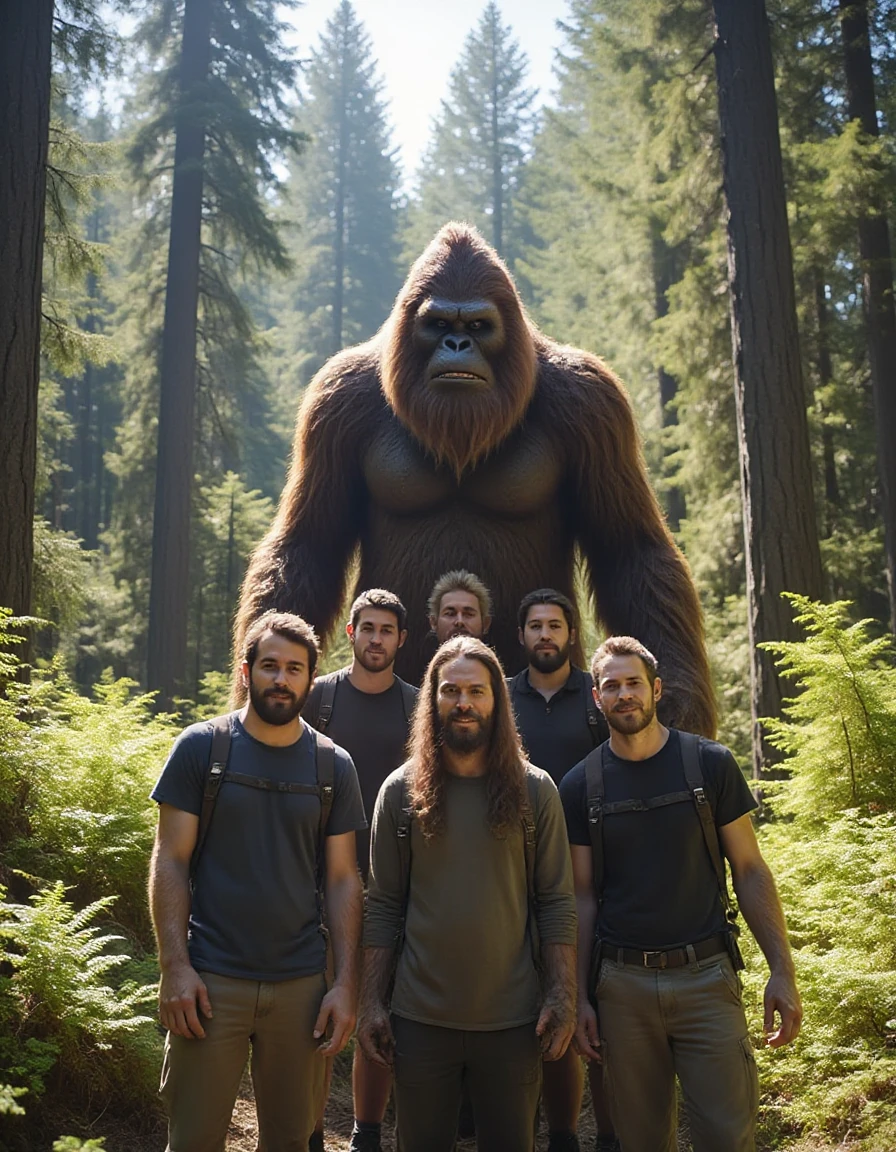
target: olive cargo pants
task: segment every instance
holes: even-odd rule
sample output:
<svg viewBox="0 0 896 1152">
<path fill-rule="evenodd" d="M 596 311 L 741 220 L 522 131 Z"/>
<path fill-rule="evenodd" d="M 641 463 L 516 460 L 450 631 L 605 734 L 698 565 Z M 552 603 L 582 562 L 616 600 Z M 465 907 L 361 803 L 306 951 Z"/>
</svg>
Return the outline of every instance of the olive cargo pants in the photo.
<svg viewBox="0 0 896 1152">
<path fill-rule="evenodd" d="M 661 970 L 602 960 L 597 987 L 597 994 L 605 1089 L 623 1152 L 676 1152 L 676 1074 L 682 1086 L 694 1152 L 753 1152 L 755 1120 L 758 1103 L 758 1079 L 753 1051 L 748 1037 L 738 978 L 726 953 L 678 968 Z"/>
<path fill-rule="evenodd" d="M 313 1028 L 326 987 L 324 974 L 277 982 L 259 982 L 202 972 L 214 1015 L 210 1020 L 200 1016 L 206 1038 L 189 1040 L 169 1034 L 166 1042 L 160 1091 L 169 1115 L 169 1152 L 224 1152 L 227 1133 L 241 1079 L 251 1047 L 251 1068 L 259 1127 L 258 1152 L 307 1152 L 308 1141 L 323 1102 L 325 1059 L 318 1053 Z"/>
</svg>

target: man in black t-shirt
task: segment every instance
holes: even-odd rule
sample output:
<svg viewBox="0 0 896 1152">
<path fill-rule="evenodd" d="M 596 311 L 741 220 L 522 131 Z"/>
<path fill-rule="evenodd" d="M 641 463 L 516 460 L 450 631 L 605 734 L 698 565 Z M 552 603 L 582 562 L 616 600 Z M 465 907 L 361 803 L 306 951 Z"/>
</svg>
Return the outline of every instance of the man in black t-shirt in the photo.
<svg viewBox="0 0 896 1152">
<path fill-rule="evenodd" d="M 705 739 L 698 744 L 704 794 L 692 790 L 686 777 L 682 735 L 659 724 L 655 714 L 662 687 L 653 655 L 632 637 L 612 637 L 596 651 L 592 666 L 596 700 L 611 728 L 610 741 L 597 752 L 602 771 L 601 820 L 589 804 L 586 762 L 566 774 L 560 788 L 570 841 L 579 920 L 579 1001 L 576 1043 L 582 1055 L 601 1062 L 616 1126 L 625 1152 L 675 1152 L 675 1076 L 682 1085 L 695 1152 L 753 1152 L 758 1090 L 755 1063 L 740 997 L 740 983 L 729 955 L 730 936 L 719 881 L 697 805 L 706 796 L 742 911 L 771 967 L 765 994 L 765 1027 L 769 1046 L 785 1045 L 798 1034 L 802 1013 L 783 914 L 772 876 L 760 853 L 749 814 L 756 804 L 729 750 Z M 591 828 L 600 827 L 602 888 L 596 893 Z"/>
<path fill-rule="evenodd" d="M 352 645 L 352 664 L 316 681 L 303 711 L 303 718 L 349 752 L 357 769 L 365 810 L 370 820 L 381 784 L 405 759 L 409 725 L 418 690 L 395 676 L 393 668 L 397 652 L 407 638 L 407 612 L 398 596 L 381 588 L 362 592 L 352 605 L 346 631 Z M 354 1126 L 349 1152 L 379 1152 L 381 1126 L 391 1087 L 391 1071 L 366 1059 L 359 1046 L 355 1047 L 353 1067 Z M 369 864 L 369 832 L 357 835 L 358 865 L 366 881 Z M 312 1152 L 323 1148 L 323 1120 L 322 1115 L 308 1149 Z"/>
<path fill-rule="evenodd" d="M 362 892 L 356 864 L 355 832 L 367 827 L 359 787 L 350 757 L 342 749 L 320 748 L 320 737 L 299 718 L 317 660 L 316 637 L 300 616 L 269 611 L 253 623 L 246 633 L 242 677 L 250 697 L 241 711 L 219 722 L 192 725 L 180 735 L 151 796 L 160 804 L 158 830 L 150 868 L 150 905 L 159 948 L 161 1022 L 168 1031 L 160 1091 L 169 1113 L 169 1152 L 223 1147 L 235 1099 L 250 1048 L 260 1139 L 267 1152 L 284 1152 L 307 1144 L 321 1106 L 326 1058 L 343 1048 L 354 1027 Z M 226 735 L 227 754 L 214 745 L 224 767 L 209 822 L 204 798 L 215 730 Z M 320 917 L 319 867 L 327 901 L 335 970 L 333 987 L 326 991 L 326 949 Z M 326 753 L 328 769 L 322 782 L 319 769 Z"/>
<path fill-rule="evenodd" d="M 565 774 L 606 737 L 606 725 L 593 699 L 591 675 L 571 664 L 570 651 L 576 639 L 576 610 L 568 597 L 553 588 L 540 588 L 524 596 L 518 611 L 519 638 L 527 657 L 527 667 L 510 680 L 509 689 L 518 729 L 530 762 L 549 773 L 558 787 Z M 577 1130 L 583 1095 L 582 1061 L 572 1045 L 560 1060 L 543 1065 L 543 1101 L 549 1132 L 548 1152 L 579 1152 Z M 618 1147 L 604 1094 L 599 1065 L 590 1064 L 589 1075 L 597 1133 L 596 1152 L 614 1152 Z"/>
</svg>

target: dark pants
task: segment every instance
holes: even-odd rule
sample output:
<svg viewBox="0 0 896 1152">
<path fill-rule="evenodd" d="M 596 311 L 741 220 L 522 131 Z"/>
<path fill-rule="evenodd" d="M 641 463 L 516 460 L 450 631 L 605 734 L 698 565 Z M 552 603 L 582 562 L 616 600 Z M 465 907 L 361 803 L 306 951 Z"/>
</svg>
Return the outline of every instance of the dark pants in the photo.
<svg viewBox="0 0 896 1152">
<path fill-rule="evenodd" d="M 597 987 L 605 1089 L 623 1152 L 673 1152 L 677 1148 L 675 1077 L 682 1083 L 694 1152 L 753 1152 L 758 1093 L 757 1071 L 741 1002 L 739 982 L 727 955 L 718 955 L 683 967 L 661 971 L 603 960 Z"/>
<path fill-rule="evenodd" d="M 541 1083 L 541 1053 L 534 1022 L 523 1026 L 495 1031 L 467 1031 L 423 1024 L 393 1015 L 392 1024 L 395 1037 L 395 1092 L 398 1132 L 402 1152 L 451 1152 L 455 1142 L 462 1084 L 470 1086 L 479 1152 L 532 1152 L 534 1145 L 534 1125 Z"/>
</svg>

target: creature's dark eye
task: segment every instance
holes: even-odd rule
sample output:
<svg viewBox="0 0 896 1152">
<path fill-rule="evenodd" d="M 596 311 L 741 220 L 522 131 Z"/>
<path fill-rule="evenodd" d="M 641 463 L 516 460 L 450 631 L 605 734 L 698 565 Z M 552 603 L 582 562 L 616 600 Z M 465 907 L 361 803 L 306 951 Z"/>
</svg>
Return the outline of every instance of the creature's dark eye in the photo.
<svg viewBox="0 0 896 1152">
<path fill-rule="evenodd" d="M 440 329 L 444 329 L 447 327 L 447 323 L 444 319 L 436 320 L 436 327 Z"/>
<path fill-rule="evenodd" d="M 469 323 L 468 327 L 472 331 L 480 331 L 484 326 L 482 321 L 478 320 L 474 320 Z"/>
</svg>

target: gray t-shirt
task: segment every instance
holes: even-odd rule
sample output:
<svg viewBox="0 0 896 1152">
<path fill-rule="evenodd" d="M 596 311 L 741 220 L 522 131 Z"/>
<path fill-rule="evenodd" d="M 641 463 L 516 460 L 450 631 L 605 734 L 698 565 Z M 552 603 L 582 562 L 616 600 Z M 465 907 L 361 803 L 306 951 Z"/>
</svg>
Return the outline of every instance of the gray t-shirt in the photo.
<svg viewBox="0 0 896 1152">
<path fill-rule="evenodd" d="M 262 790 L 224 778 L 194 879 L 188 935 L 190 960 L 195 969 L 246 979 L 274 981 L 321 973 L 326 965 L 325 940 L 321 931 L 316 888 L 320 802 L 316 795 Z M 318 735 L 305 725 L 299 741 L 287 747 L 272 747 L 253 738 L 234 715 L 228 770 L 274 781 L 316 785 L 317 779 L 315 748 Z M 211 747 L 211 725 L 202 722 L 186 729 L 178 738 L 151 796 L 154 800 L 199 816 Z M 348 753 L 336 747 L 334 794 L 326 835 L 338 835 L 367 828 L 356 772 Z"/>
</svg>

